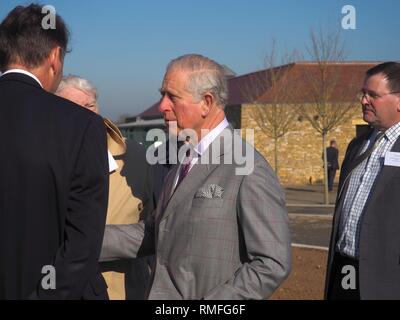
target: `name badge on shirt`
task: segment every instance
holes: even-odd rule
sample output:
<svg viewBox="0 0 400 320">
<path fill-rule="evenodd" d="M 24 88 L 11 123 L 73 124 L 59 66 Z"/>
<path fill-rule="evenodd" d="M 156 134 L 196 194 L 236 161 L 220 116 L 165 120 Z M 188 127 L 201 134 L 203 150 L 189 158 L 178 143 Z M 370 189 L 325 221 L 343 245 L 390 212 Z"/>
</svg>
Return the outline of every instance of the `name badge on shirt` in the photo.
<svg viewBox="0 0 400 320">
<path fill-rule="evenodd" d="M 390 152 L 390 151 L 385 154 L 384 166 L 391 166 L 400 167 L 400 152 Z"/>
<path fill-rule="evenodd" d="M 109 171 L 110 173 L 114 171 L 118 168 L 118 165 L 110 152 L 109 150 L 108 152 L 108 157 L 109 167 Z"/>
</svg>

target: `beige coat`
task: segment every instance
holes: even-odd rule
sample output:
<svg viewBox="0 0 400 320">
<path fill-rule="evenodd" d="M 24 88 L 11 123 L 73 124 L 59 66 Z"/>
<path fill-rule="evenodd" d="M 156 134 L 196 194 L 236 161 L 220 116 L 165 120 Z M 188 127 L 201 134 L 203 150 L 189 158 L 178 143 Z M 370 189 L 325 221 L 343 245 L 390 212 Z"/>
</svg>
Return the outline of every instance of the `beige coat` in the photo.
<svg viewBox="0 0 400 320">
<path fill-rule="evenodd" d="M 118 164 L 118 168 L 110 174 L 109 181 L 109 195 L 107 217 L 106 224 L 130 224 L 138 222 L 140 214 L 143 208 L 142 199 L 134 195 L 135 191 L 124 172 L 125 159 L 119 159 L 127 154 L 127 145 L 118 128 L 108 119 L 103 119 L 107 129 L 107 142 L 109 150 Z M 103 275 L 107 282 L 110 299 L 115 300 L 125 299 L 125 284 L 124 286 L 125 274 L 122 272 L 104 272 Z M 137 170 L 141 170 L 140 166 Z M 131 155 L 134 157 L 137 155 Z"/>
</svg>

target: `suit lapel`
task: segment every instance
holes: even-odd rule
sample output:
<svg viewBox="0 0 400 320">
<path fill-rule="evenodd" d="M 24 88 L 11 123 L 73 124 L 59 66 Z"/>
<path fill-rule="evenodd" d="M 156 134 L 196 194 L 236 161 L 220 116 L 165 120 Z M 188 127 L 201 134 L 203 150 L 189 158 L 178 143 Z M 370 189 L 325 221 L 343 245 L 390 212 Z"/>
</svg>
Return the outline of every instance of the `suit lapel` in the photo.
<svg viewBox="0 0 400 320">
<path fill-rule="evenodd" d="M 176 165 L 176 170 L 174 174 L 171 174 L 171 179 L 166 187 L 170 195 L 169 201 L 166 202 L 164 212 L 161 220 L 164 219 L 174 212 L 174 207 L 178 204 L 191 199 L 196 190 L 200 188 L 208 177 L 221 165 L 224 163 L 223 158 L 223 154 L 232 152 L 232 143 L 226 144 L 225 140 L 220 138 L 220 134 L 210 145 L 204 154 L 200 157 L 198 162 L 194 165 L 186 177 L 182 181 L 176 190 L 173 189 L 176 179 L 179 173 L 180 166 Z M 232 137 L 233 133 L 231 126 L 224 130 L 229 130 Z M 219 159 L 218 163 L 210 163 L 212 159 Z M 217 141 L 220 142 L 219 148 L 214 147 Z M 227 150 L 224 149 L 226 145 Z"/>
<path fill-rule="evenodd" d="M 340 220 L 345 197 L 347 193 L 350 179 L 350 176 L 354 162 L 361 150 L 364 145 L 369 138 L 373 131 L 372 129 L 370 132 L 365 135 L 360 137 L 359 140 L 354 142 L 354 147 L 349 148 L 348 152 L 344 161 L 343 161 L 339 184 L 339 190 L 338 195 L 336 201 L 334 218 L 333 219 L 333 231 L 332 236 L 335 244 L 337 240 L 336 237 L 337 231 Z"/>
<path fill-rule="evenodd" d="M 164 195 L 162 205 L 162 209 L 163 211 L 166 207 L 173 193 L 173 189 L 174 183 L 178 174 L 180 168 L 179 164 L 175 164 L 171 169 L 167 176 L 166 181 L 164 185 L 163 191 Z"/>
<path fill-rule="evenodd" d="M 357 139 L 357 141 L 354 141 L 353 147 L 350 147 L 342 164 L 342 169 L 340 174 L 339 183 L 338 193 L 336 201 L 336 207 L 335 212 L 338 208 L 341 210 L 342 201 L 344 196 L 347 192 L 348 187 L 350 178 L 349 176 L 354 168 L 353 166 L 355 161 L 360 153 L 361 150 L 369 138 L 373 131 L 372 129 L 371 131 Z"/>
<path fill-rule="evenodd" d="M 165 209 L 162 219 L 167 218 L 170 214 L 174 212 L 175 206 L 183 202 L 191 200 L 192 197 L 196 190 L 197 190 L 203 185 L 205 181 L 219 165 L 215 164 L 211 165 L 203 164 L 195 164 L 186 177 L 182 181 L 179 186 L 172 195 Z"/>
<path fill-rule="evenodd" d="M 368 139 L 369 139 L 371 134 L 372 134 L 373 130 L 363 138 L 362 138 L 360 142 L 356 144 L 354 148 L 351 149 L 353 150 L 349 150 L 348 160 L 346 166 L 346 168 L 343 168 L 345 173 L 344 175 L 339 178 L 344 181 L 351 172 L 353 168 L 354 163 L 360 153 L 360 152 Z"/>
</svg>

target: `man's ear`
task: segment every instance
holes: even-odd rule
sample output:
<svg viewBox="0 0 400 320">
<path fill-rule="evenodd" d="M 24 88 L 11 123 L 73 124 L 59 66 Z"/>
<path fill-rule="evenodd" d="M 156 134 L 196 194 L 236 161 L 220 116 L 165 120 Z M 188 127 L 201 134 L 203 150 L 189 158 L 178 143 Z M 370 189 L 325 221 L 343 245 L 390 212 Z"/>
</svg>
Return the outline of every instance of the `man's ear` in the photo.
<svg viewBox="0 0 400 320">
<path fill-rule="evenodd" d="M 50 67 L 51 68 L 53 72 L 53 76 L 58 75 L 59 71 L 60 73 L 62 69 L 63 58 L 62 51 L 63 51 L 61 47 L 57 46 L 50 51 L 49 59 Z"/>
<path fill-rule="evenodd" d="M 56 90 L 61 80 L 63 73 L 63 51 L 61 47 L 58 46 L 53 48 L 50 52 L 48 59 L 46 61 L 46 69 L 45 71 L 46 83 L 45 87 L 47 91 L 54 93 Z"/>
<path fill-rule="evenodd" d="M 212 94 L 208 93 L 207 93 L 205 94 L 204 94 L 202 102 L 202 108 L 201 113 L 202 117 L 206 117 L 209 113 L 214 105 L 215 101 L 215 100 Z"/>
<path fill-rule="evenodd" d="M 397 105 L 396 108 L 397 106 L 397 111 L 400 112 L 400 94 L 396 94 L 397 100 Z"/>
</svg>

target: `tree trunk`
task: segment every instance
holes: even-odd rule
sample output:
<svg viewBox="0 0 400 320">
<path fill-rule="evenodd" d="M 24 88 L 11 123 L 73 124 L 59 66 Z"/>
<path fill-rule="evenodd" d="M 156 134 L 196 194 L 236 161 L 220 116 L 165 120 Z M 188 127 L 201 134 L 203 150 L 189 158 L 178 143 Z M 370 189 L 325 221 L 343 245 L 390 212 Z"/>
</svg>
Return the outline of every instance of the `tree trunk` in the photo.
<svg viewBox="0 0 400 320">
<path fill-rule="evenodd" d="M 275 173 L 278 177 L 278 140 L 276 137 L 274 140 L 274 157 L 275 169 Z"/>
<path fill-rule="evenodd" d="M 324 177 L 324 202 L 325 204 L 329 204 L 329 199 L 328 180 L 328 172 L 326 146 L 326 132 L 322 133 L 322 137 L 323 155 L 323 159 Z"/>
</svg>

